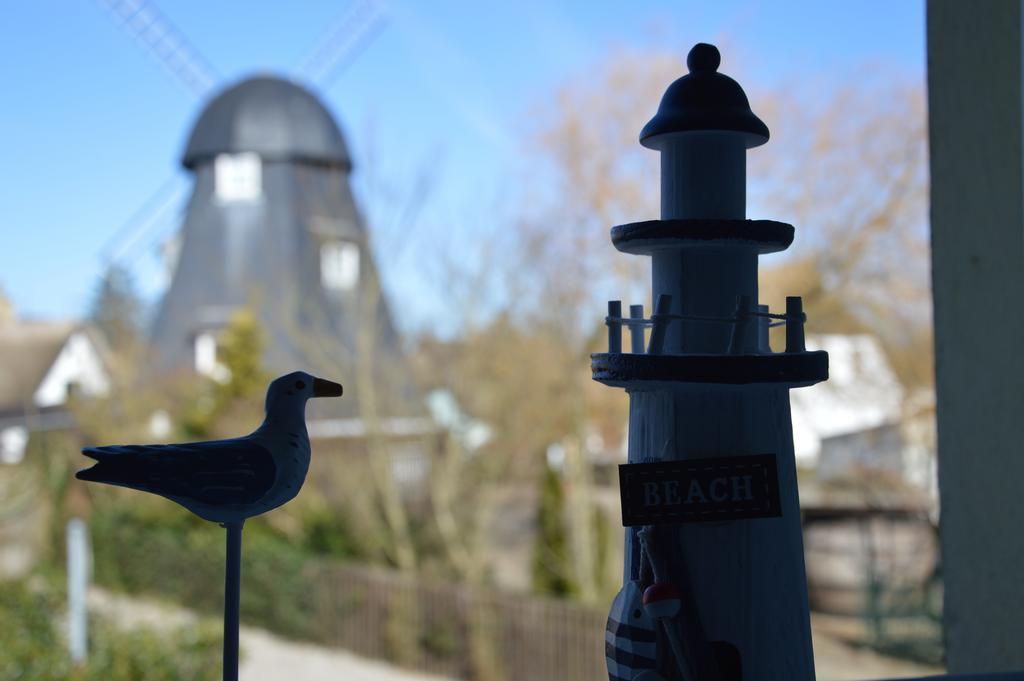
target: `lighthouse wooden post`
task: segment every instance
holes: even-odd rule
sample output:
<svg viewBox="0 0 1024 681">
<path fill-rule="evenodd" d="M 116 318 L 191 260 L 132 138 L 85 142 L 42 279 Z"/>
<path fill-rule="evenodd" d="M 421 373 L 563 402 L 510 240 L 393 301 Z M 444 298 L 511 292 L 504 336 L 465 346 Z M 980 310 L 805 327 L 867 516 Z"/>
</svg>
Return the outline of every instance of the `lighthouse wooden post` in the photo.
<svg viewBox="0 0 1024 681">
<path fill-rule="evenodd" d="M 610 352 L 592 355 L 593 378 L 605 384 L 626 389 L 630 396 L 629 461 L 620 471 L 626 540 L 625 587 L 609 617 L 608 660 L 611 679 L 641 678 L 803 681 L 814 678 L 814 672 L 788 390 L 826 379 L 827 354 L 803 349 L 803 314 L 798 300 L 790 300 L 785 313 L 771 314 L 758 305 L 757 257 L 789 247 L 794 227 L 777 221 L 745 219 L 746 150 L 767 142 L 770 132 L 750 109 L 743 89 L 718 70 L 721 55 L 713 45 L 697 44 L 687 58 L 690 73 L 670 85 L 654 118 L 641 131 L 640 143 L 661 153 L 661 219 L 613 227 L 612 242 L 623 253 L 651 255 L 654 314 L 645 322 L 661 334 L 645 353 L 624 353 L 617 337 L 623 324 L 635 326 L 638 320 L 609 317 Z M 645 607 L 667 589 L 652 582 L 669 583 L 680 600 L 672 631 L 665 619 L 630 622 L 630 600 L 646 588 Z M 767 346 L 765 327 L 771 319 L 787 324 L 787 351 L 774 353 Z"/>
</svg>

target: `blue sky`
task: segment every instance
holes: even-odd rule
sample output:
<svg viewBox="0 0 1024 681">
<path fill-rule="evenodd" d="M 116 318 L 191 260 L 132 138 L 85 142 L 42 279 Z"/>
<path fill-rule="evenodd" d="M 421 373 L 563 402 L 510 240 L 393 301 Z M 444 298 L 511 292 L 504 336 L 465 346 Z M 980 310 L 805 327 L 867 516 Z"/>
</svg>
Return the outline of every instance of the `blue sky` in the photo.
<svg viewBox="0 0 1024 681">
<path fill-rule="evenodd" d="M 483 215 L 516 164 L 522 117 L 560 84 L 581 76 L 612 47 L 678 46 L 682 74 L 686 50 L 695 42 L 726 39 L 757 60 L 742 67 L 744 78 L 763 88 L 794 78 L 817 77 L 866 63 L 880 63 L 924 77 L 924 0 L 647 2 L 420 2 L 391 0 L 384 29 L 351 66 L 319 92 L 344 128 L 357 165 L 356 190 L 371 202 L 357 169 L 376 159 L 375 172 L 395 187 L 411 181 L 427 159 L 440 159 L 437 176 L 421 221 L 424 240 L 446 227 L 453 215 Z M 63 318 L 84 316 L 102 266 L 101 249 L 159 188 L 177 175 L 179 188 L 187 189 L 187 175 L 178 168 L 178 156 L 202 101 L 167 74 L 92 0 L 36 0 L 7 6 L 0 27 L 0 67 L 4 96 L 0 112 L 4 156 L 0 168 L 0 285 L 25 317 Z M 260 70 L 291 74 L 351 3 L 307 0 L 300 2 L 160 0 L 158 6 L 215 68 L 225 84 Z M 416 250 L 382 266 L 401 326 L 414 329 L 429 324 L 430 295 L 408 266 Z M 129 254 L 145 292 L 158 294 L 154 250 L 160 236 L 175 228 L 177 204 Z"/>
</svg>

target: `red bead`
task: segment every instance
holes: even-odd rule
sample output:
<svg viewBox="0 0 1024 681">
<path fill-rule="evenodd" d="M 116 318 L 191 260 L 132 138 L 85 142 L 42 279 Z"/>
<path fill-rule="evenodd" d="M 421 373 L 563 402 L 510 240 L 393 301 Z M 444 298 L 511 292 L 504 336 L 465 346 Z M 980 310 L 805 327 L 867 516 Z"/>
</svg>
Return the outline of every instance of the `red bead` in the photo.
<svg viewBox="0 0 1024 681">
<path fill-rule="evenodd" d="M 645 590 L 643 596 L 643 603 L 646 605 L 650 603 L 671 599 L 678 600 L 681 598 L 681 592 L 674 584 L 666 582 L 654 583 Z"/>
</svg>

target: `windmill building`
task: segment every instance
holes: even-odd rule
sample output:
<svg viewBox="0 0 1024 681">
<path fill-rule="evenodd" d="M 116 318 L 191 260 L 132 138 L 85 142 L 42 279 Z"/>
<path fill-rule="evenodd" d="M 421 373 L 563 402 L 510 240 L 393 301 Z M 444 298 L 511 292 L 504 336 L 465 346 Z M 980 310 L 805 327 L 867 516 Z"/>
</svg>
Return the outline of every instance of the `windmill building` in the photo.
<svg viewBox="0 0 1024 681">
<path fill-rule="evenodd" d="M 175 252 L 172 280 L 157 313 L 152 338 L 160 372 L 191 371 L 215 377 L 223 370 L 217 359 L 217 338 L 236 312 L 247 307 L 256 315 L 264 333 L 266 366 L 275 372 L 302 368 L 327 375 L 342 375 L 350 382 L 361 362 L 370 364 L 375 382 L 402 365 L 399 343 L 371 256 L 365 225 L 356 206 L 349 183 L 352 162 L 343 135 L 331 114 L 312 93 L 290 80 L 265 75 L 243 80 L 216 95 L 203 109 L 189 137 L 182 160 L 194 182 Z M 412 401 L 413 388 L 405 382 L 397 391 Z M 356 410 L 355 400 L 345 400 L 349 414 Z"/>
</svg>

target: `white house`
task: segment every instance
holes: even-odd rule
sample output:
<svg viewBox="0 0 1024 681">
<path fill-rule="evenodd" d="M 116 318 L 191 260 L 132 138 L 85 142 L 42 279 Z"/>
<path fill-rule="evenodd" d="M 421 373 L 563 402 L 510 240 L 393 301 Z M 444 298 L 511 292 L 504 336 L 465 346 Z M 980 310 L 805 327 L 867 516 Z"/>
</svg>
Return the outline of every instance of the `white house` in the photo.
<svg viewBox="0 0 1024 681">
<path fill-rule="evenodd" d="M 66 405 L 72 395 L 98 396 L 106 394 L 110 387 L 110 375 L 104 359 L 104 345 L 97 332 L 86 325 L 69 322 L 40 322 L 15 320 L 10 314 L 0 319 L 0 463 L 13 464 L 22 461 L 30 432 L 65 428 L 73 425 Z"/>
<path fill-rule="evenodd" d="M 820 335 L 807 337 L 807 348 L 828 351 L 830 360 L 829 381 L 790 393 L 795 451 L 798 466 L 816 470 L 819 480 L 840 477 L 855 468 L 866 468 L 893 473 L 909 484 L 934 492 L 934 424 L 929 411 L 921 403 L 932 396 L 907 396 L 893 370 L 877 337 L 863 335 Z"/>
<path fill-rule="evenodd" d="M 823 439 L 872 429 L 899 422 L 903 391 L 877 339 L 869 335 L 828 335 L 808 336 L 806 343 L 807 349 L 824 350 L 829 353 L 829 380 L 791 393 L 791 400 L 795 453 L 798 465 L 814 469 L 819 464 Z"/>
</svg>

